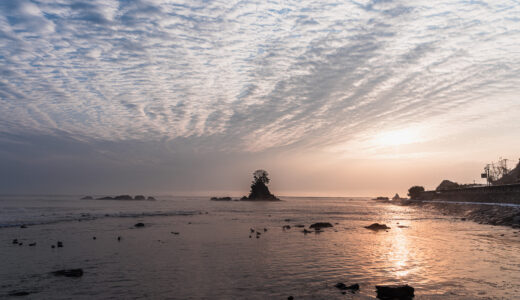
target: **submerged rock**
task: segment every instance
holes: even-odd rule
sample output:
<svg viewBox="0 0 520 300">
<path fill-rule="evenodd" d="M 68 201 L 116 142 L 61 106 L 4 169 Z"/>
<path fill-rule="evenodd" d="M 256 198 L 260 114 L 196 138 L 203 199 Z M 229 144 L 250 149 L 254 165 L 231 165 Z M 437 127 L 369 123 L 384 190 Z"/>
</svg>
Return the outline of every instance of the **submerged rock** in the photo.
<svg viewBox="0 0 520 300">
<path fill-rule="evenodd" d="M 144 227 L 145 225 L 145 224 L 140 222 L 138 223 L 137 223 L 133 226 L 136 227 Z"/>
<path fill-rule="evenodd" d="M 12 291 L 8 293 L 8 296 L 14 297 L 19 296 L 25 296 L 30 295 L 30 292 L 24 291 Z"/>
<path fill-rule="evenodd" d="M 129 195 L 120 195 L 113 198 L 115 200 L 133 200 L 133 198 Z"/>
<path fill-rule="evenodd" d="M 81 269 L 62 269 L 64 270 L 53 271 L 52 274 L 56 276 L 75 277 L 79 277 L 83 276 L 83 270 Z"/>
<path fill-rule="evenodd" d="M 379 230 L 386 230 L 391 228 L 387 226 L 384 224 L 374 223 L 368 226 L 363 227 L 370 230 L 378 231 Z"/>
<path fill-rule="evenodd" d="M 210 200 L 215 201 L 231 201 L 232 199 L 232 198 L 227 196 L 225 197 L 211 197 Z"/>
<path fill-rule="evenodd" d="M 325 222 L 317 222 L 319 223 L 315 223 L 309 226 L 311 227 L 308 228 L 317 229 L 315 230 L 320 230 L 322 228 L 334 227 L 333 226 L 331 223 Z"/>
<path fill-rule="evenodd" d="M 148 201 L 154 201 L 157 199 L 153 198 L 155 197 L 149 196 L 147 198 Z"/>
<path fill-rule="evenodd" d="M 376 298 L 389 300 L 390 299 L 397 299 L 401 300 L 412 299 L 414 296 L 414 288 L 408 285 L 400 285 L 398 286 L 376 286 L 377 296 L 378 297 Z"/>
<path fill-rule="evenodd" d="M 145 196 L 141 195 L 136 195 L 134 198 L 134 200 L 145 200 L 146 199 Z"/>
<path fill-rule="evenodd" d="M 12 242 L 12 244 L 18 244 L 18 239 L 13 239 Z"/>
<path fill-rule="evenodd" d="M 359 290 L 359 284 L 355 284 L 347 286 L 346 284 L 340 282 L 335 285 L 335 287 L 341 290 L 348 290 L 355 291 Z"/>
</svg>

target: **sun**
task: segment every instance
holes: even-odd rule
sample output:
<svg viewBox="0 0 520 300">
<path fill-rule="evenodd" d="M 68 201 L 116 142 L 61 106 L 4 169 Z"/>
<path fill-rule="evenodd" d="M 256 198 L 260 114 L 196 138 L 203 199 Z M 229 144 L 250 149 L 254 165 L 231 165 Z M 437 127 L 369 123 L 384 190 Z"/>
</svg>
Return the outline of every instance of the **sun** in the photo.
<svg viewBox="0 0 520 300">
<path fill-rule="evenodd" d="M 404 128 L 404 129 L 382 132 L 376 135 L 373 142 L 379 146 L 396 146 L 410 144 L 417 142 L 419 137 L 418 130 L 411 128 Z"/>
</svg>

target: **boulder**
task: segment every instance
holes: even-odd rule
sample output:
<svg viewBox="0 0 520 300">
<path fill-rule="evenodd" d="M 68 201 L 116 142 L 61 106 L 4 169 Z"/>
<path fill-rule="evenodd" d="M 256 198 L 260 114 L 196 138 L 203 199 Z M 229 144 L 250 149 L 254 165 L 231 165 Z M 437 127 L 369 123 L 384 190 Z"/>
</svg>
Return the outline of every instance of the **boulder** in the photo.
<svg viewBox="0 0 520 300">
<path fill-rule="evenodd" d="M 63 270 L 53 271 L 52 274 L 56 276 L 75 277 L 79 277 L 83 276 L 83 270 L 81 269 L 65 269 Z"/>
<path fill-rule="evenodd" d="M 134 200 L 145 200 L 146 199 L 145 196 L 141 195 L 136 195 L 134 198 Z"/>
<path fill-rule="evenodd" d="M 350 290 L 355 291 L 359 290 L 359 284 L 355 284 L 347 286 L 346 284 L 340 282 L 335 285 L 335 287 L 341 290 Z"/>
<path fill-rule="evenodd" d="M 133 198 L 129 195 L 119 195 L 115 197 L 114 196 L 114 200 L 133 200 Z"/>
<path fill-rule="evenodd" d="M 140 223 L 137 223 L 133 226 L 136 227 L 144 227 L 145 226 L 144 223 L 138 222 Z"/>
<path fill-rule="evenodd" d="M 387 226 L 384 224 L 374 223 L 368 226 L 365 226 L 366 229 L 377 231 L 382 230 L 386 230 L 391 228 Z"/>
<path fill-rule="evenodd" d="M 216 201 L 231 201 L 232 199 L 233 198 L 227 196 L 225 197 L 211 197 L 211 199 L 209 200 Z"/>
<path fill-rule="evenodd" d="M 156 199 L 154 197 L 150 196 L 146 199 L 149 201 L 155 201 Z"/>
<path fill-rule="evenodd" d="M 382 299 L 394 299 L 405 300 L 412 299 L 414 296 L 414 288 L 408 285 L 398 285 L 396 286 L 376 286 L 377 296 L 377 298 Z"/>
<path fill-rule="evenodd" d="M 308 228 L 317 229 L 315 230 L 320 230 L 322 228 L 334 227 L 333 226 L 331 223 L 325 222 L 317 222 L 319 223 L 315 223 L 309 226 L 311 227 Z"/>
</svg>

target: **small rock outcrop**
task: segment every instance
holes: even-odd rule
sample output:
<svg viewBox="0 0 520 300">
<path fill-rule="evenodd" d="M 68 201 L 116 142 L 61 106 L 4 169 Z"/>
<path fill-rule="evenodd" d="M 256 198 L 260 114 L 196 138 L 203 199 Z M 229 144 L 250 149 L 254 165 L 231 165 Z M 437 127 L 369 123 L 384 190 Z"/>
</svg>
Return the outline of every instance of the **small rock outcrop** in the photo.
<svg viewBox="0 0 520 300">
<path fill-rule="evenodd" d="M 145 225 L 145 224 L 141 222 L 137 223 L 133 226 L 137 228 L 138 228 L 146 226 Z"/>
<path fill-rule="evenodd" d="M 146 200 L 145 196 L 141 195 L 136 195 L 134 198 L 134 200 Z"/>
<path fill-rule="evenodd" d="M 231 201 L 232 199 L 233 198 L 227 196 L 225 197 L 211 197 L 211 199 L 209 200 L 216 201 Z"/>
<path fill-rule="evenodd" d="M 359 284 L 355 284 L 347 286 L 346 284 L 340 282 L 335 285 L 335 287 L 341 290 L 347 290 L 356 291 L 360 289 Z"/>
<path fill-rule="evenodd" d="M 381 230 L 386 230 L 391 228 L 387 226 L 384 224 L 374 223 L 368 226 L 363 227 L 370 230 L 378 231 Z"/>
<path fill-rule="evenodd" d="M 251 189 L 250 193 L 248 197 L 242 197 L 241 200 L 244 201 L 280 201 L 277 197 L 270 192 L 267 186 L 270 180 L 268 177 L 268 173 L 264 170 L 256 170 L 253 174 L 254 179 L 251 185 Z"/>
<path fill-rule="evenodd" d="M 155 197 L 149 196 L 147 198 L 148 201 L 154 201 L 157 199 L 153 198 Z"/>
<path fill-rule="evenodd" d="M 414 288 L 408 285 L 400 285 L 398 286 L 376 286 L 377 296 L 377 298 L 387 300 L 391 299 L 408 300 L 413 298 L 414 296 Z"/>
<path fill-rule="evenodd" d="M 53 271 L 52 274 L 56 276 L 75 277 L 79 277 L 83 276 L 83 270 L 81 269 L 65 269 L 63 270 Z"/>
<path fill-rule="evenodd" d="M 311 224 L 309 228 L 317 230 L 319 230 L 323 228 L 333 227 L 334 226 L 330 223 L 326 222 L 319 222 L 317 223 Z"/>
</svg>

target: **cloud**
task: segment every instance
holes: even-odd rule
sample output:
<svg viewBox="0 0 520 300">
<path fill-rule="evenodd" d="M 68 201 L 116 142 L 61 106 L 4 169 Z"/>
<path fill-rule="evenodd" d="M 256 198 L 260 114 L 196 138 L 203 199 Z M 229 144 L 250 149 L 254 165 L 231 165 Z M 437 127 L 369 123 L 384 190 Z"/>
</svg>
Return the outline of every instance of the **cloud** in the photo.
<svg viewBox="0 0 520 300">
<path fill-rule="evenodd" d="M 32 1 L 0 1 L 0 132 L 10 135 L 69 136 L 93 146 L 105 142 L 123 143 L 130 141 L 158 144 L 169 141 L 208 151 L 259 152 L 280 149 L 315 149 L 343 144 L 380 128 L 401 127 L 408 123 L 432 121 L 448 118 L 459 110 L 508 95 L 518 95 L 520 83 L 520 38 L 519 7 L 514 2 L 416 1 L 406 4 L 400 1 L 256 2 L 158 1 L 90 1 L 36 0 Z"/>
</svg>

